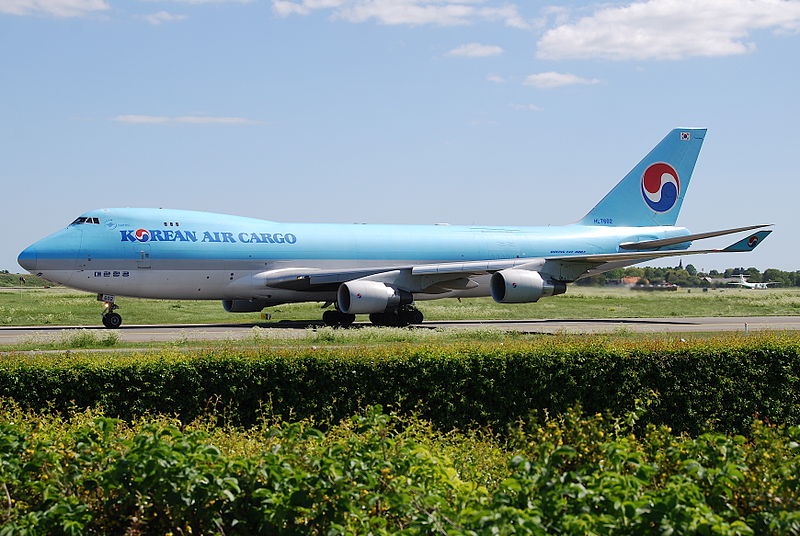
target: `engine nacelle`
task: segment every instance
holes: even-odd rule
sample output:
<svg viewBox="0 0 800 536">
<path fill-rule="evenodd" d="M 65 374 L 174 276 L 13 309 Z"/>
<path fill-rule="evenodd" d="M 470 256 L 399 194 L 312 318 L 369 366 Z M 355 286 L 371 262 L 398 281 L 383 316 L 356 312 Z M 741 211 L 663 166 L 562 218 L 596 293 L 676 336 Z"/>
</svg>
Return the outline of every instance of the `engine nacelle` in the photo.
<svg viewBox="0 0 800 536">
<path fill-rule="evenodd" d="M 490 287 L 492 298 L 498 303 L 522 303 L 535 302 L 544 297 L 566 293 L 566 283 L 558 282 L 543 278 L 539 272 L 519 269 L 506 269 L 493 274 L 490 281 Z"/>
<path fill-rule="evenodd" d="M 340 285 L 337 294 L 337 304 L 340 311 L 347 314 L 370 313 L 381 313 L 396 309 L 401 305 L 412 303 L 413 297 L 410 292 L 395 289 L 383 283 L 374 281 L 351 281 Z"/>
<path fill-rule="evenodd" d="M 233 313 L 261 312 L 266 306 L 275 304 L 267 300 L 261 299 L 254 299 L 250 300 L 223 300 L 222 303 L 226 312 Z"/>
</svg>

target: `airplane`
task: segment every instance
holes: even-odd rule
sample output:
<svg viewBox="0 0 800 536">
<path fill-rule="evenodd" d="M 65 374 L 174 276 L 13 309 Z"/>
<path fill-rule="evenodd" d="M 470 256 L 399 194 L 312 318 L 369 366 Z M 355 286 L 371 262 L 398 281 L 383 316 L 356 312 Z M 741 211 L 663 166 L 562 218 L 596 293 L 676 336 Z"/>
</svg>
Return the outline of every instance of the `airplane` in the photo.
<svg viewBox="0 0 800 536">
<path fill-rule="evenodd" d="M 606 271 L 664 257 L 711 253 L 752 251 L 771 231 L 757 225 L 694 234 L 675 225 L 707 129 L 701 128 L 672 129 L 582 220 L 568 225 L 549 227 L 282 223 L 252 218 L 192 211 L 144 208 L 105 208 L 84 213 L 66 227 L 22 250 L 17 260 L 23 268 L 53 282 L 97 294 L 103 304 L 102 323 L 109 328 L 119 328 L 122 322 L 115 296 L 185 300 L 220 300 L 227 312 L 258 312 L 267 307 L 294 302 L 324 302 L 323 322 L 332 326 L 349 326 L 359 314 L 367 314 L 375 325 L 405 326 L 424 322 L 415 302 L 438 298 L 490 296 L 499 303 L 525 303 L 565 293 L 568 283 Z M 689 250 L 692 241 L 742 232 L 752 233 L 724 249 Z"/>
<path fill-rule="evenodd" d="M 781 282 L 748 282 L 744 274 L 737 274 L 739 275 L 729 278 L 715 278 L 705 277 L 704 280 L 712 284 L 723 284 L 733 286 L 739 286 L 750 289 L 765 289 L 769 288 L 769 285 L 779 285 Z"/>
</svg>

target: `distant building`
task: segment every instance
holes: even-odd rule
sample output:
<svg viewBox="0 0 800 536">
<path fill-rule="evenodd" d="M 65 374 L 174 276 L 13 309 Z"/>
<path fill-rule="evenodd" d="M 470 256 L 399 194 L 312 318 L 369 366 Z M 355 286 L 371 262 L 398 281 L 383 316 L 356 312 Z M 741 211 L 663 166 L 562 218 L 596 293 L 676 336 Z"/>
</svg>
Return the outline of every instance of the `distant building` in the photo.
<svg viewBox="0 0 800 536">
<path fill-rule="evenodd" d="M 637 284 L 642 278 L 638 276 L 630 276 L 628 277 L 624 277 L 620 279 L 608 279 L 604 282 L 606 286 L 633 286 Z"/>
</svg>

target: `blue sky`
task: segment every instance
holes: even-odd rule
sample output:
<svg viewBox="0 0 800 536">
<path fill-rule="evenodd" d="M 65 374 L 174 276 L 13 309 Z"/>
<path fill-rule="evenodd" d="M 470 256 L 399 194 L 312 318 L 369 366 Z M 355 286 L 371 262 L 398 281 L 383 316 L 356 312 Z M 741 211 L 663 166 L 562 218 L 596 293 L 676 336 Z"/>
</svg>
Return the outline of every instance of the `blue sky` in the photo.
<svg viewBox="0 0 800 536">
<path fill-rule="evenodd" d="M 696 232 L 759 223 L 776 223 L 775 234 L 754 253 L 684 259 L 703 269 L 746 266 L 800 270 L 797 248 L 798 165 L 793 161 L 800 150 L 800 0 L 655 0 L 627 2 L 511 2 L 488 0 L 273 0 L 234 1 L 0 0 L 0 203 L 6 223 L 0 239 L 0 268 L 19 271 L 15 258 L 21 249 L 93 208 L 125 206 L 164 207 L 214 211 L 282 221 L 539 225 L 568 223 L 581 218 L 671 127 L 708 126 L 709 132 L 678 222 Z"/>
</svg>

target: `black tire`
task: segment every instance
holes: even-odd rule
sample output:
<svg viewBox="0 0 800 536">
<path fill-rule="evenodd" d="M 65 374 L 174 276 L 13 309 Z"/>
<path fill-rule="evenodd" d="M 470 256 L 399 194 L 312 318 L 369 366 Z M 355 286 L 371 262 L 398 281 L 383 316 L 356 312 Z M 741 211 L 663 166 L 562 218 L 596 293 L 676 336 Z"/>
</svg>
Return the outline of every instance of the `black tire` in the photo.
<svg viewBox="0 0 800 536">
<path fill-rule="evenodd" d="M 393 315 L 393 323 L 390 325 L 397 327 L 406 327 L 411 324 L 411 313 L 408 311 L 400 311 Z"/>
<path fill-rule="evenodd" d="M 322 321 L 328 326 L 332 327 L 336 327 L 340 325 L 339 312 L 334 310 L 328 310 L 323 313 Z"/>
<path fill-rule="evenodd" d="M 353 314 L 339 313 L 340 319 L 340 325 L 343 327 L 349 327 L 355 320 L 357 315 Z"/>
<path fill-rule="evenodd" d="M 390 312 L 386 312 L 382 313 L 374 313 L 369 315 L 370 320 L 373 324 L 377 326 L 390 327 L 395 327 L 400 325 L 400 320 L 398 314 Z"/>
<path fill-rule="evenodd" d="M 370 319 L 373 324 L 378 326 L 393 327 L 400 327 L 406 325 L 400 313 L 392 312 L 385 312 L 383 313 L 375 313 L 370 315 Z"/>
<path fill-rule="evenodd" d="M 117 313 L 109 313 L 102 316 L 102 321 L 105 327 L 111 329 L 117 329 L 121 326 L 122 322 L 122 317 Z"/>
<path fill-rule="evenodd" d="M 417 309 L 415 309 L 410 312 L 409 318 L 410 320 L 410 324 L 422 324 L 424 320 L 424 316 L 422 312 Z"/>
</svg>

